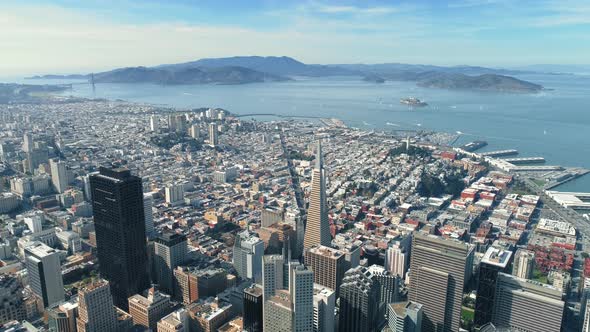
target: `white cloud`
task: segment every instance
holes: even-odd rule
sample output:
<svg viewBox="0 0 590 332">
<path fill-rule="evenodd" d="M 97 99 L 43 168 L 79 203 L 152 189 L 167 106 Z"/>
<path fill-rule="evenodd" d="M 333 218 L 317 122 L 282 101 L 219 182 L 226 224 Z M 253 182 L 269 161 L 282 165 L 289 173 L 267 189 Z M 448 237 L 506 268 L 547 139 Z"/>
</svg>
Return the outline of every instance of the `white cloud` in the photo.
<svg viewBox="0 0 590 332">
<path fill-rule="evenodd" d="M 393 7 L 367 7 L 345 6 L 323 5 L 315 5 L 310 6 L 311 11 L 316 11 L 322 13 L 337 14 L 341 13 L 354 14 L 371 14 L 380 15 L 394 13 L 398 11 L 398 9 Z"/>
<path fill-rule="evenodd" d="M 490 43 L 476 35 L 483 29 L 494 29 L 494 22 L 441 22 L 416 14 L 416 7 L 366 7 L 360 15 L 356 7 L 342 6 L 322 10 L 346 12 L 351 15 L 332 15 L 318 12 L 319 3 L 306 3 L 290 10 L 275 11 L 259 18 L 282 23 L 271 29 L 196 23 L 170 22 L 135 24 L 122 23 L 108 19 L 96 12 L 77 11 L 55 6 L 35 7 L 0 4 L 0 75 L 5 76 L 50 73 L 70 73 L 100 71 L 125 66 L 146 66 L 194 60 L 205 57 L 221 57 L 239 55 L 287 55 L 308 63 L 372 63 L 395 62 L 441 64 L 498 64 L 503 62 L 518 63 L 531 60 L 531 49 L 538 48 L 533 54 L 541 60 L 548 43 L 531 41 L 514 45 L 501 42 Z M 566 50 L 560 53 L 571 53 Z"/>
<path fill-rule="evenodd" d="M 448 6 L 450 8 L 459 8 L 476 7 L 494 5 L 505 3 L 509 2 L 511 0 L 461 0 L 463 1 L 453 2 L 449 3 Z"/>
<path fill-rule="evenodd" d="M 546 13 L 538 17 L 527 20 L 529 25 L 535 27 L 552 27 L 572 25 L 590 25 L 590 3 L 586 0 L 581 1 L 579 0 L 551 0 L 540 3 L 539 7 Z"/>
<path fill-rule="evenodd" d="M 0 54 L 0 71 L 2 75 L 21 74 L 86 72 L 104 70 L 122 66 L 153 65 L 193 60 L 203 57 L 216 57 L 238 55 L 289 55 L 309 63 L 336 62 L 346 62 L 351 60 L 364 61 L 382 56 L 384 48 L 396 49 L 420 30 L 417 23 L 411 33 L 403 33 L 407 27 L 385 25 L 370 21 L 359 20 L 357 25 L 347 21 L 320 19 L 313 17 L 295 15 L 286 27 L 269 31 L 233 26 L 219 26 L 179 23 L 129 24 L 114 22 L 84 12 L 71 10 L 55 6 L 36 7 L 28 6 L 0 6 L 0 42 L 4 48 Z M 359 29 L 375 32 L 359 38 L 355 31 Z M 374 8 L 366 11 L 381 11 Z M 358 56 L 366 52 L 368 56 Z"/>
</svg>

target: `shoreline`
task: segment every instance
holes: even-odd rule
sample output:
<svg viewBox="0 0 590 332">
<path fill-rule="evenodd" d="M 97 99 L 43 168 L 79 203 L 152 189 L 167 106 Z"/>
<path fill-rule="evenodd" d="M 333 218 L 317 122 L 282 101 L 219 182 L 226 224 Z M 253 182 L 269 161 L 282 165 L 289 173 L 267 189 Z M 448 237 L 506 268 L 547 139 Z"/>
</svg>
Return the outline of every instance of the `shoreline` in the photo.
<svg viewBox="0 0 590 332">
<path fill-rule="evenodd" d="M 308 115 L 300 115 L 280 114 L 272 112 L 255 112 L 243 114 L 227 111 L 233 116 L 240 118 L 251 117 L 258 120 L 267 121 L 264 117 L 275 117 L 278 119 L 308 119 L 316 121 L 327 126 L 346 127 L 356 129 L 365 132 L 379 132 L 396 134 L 396 136 L 403 137 L 401 134 L 429 132 L 438 133 L 442 135 L 448 135 L 449 139 L 445 142 L 436 142 L 441 145 L 445 145 L 452 148 L 460 144 L 464 143 L 465 139 L 473 140 L 479 137 L 487 139 L 485 134 L 480 135 L 468 134 L 459 131 L 455 134 L 448 130 L 442 130 L 423 127 L 419 124 L 407 126 L 402 122 L 394 120 L 399 123 L 387 122 L 386 127 L 378 127 L 386 125 L 382 123 L 375 125 L 362 120 L 362 123 L 357 120 L 335 117 L 331 117 Z M 64 95 L 63 92 L 51 93 L 49 99 L 58 103 L 71 102 L 88 102 L 95 101 L 116 102 L 164 108 L 168 112 L 180 112 L 198 109 L 194 107 L 179 107 L 169 103 L 154 103 L 150 102 L 134 101 L 122 98 L 98 98 L 78 97 L 71 95 Z M 549 188 L 554 190 L 575 191 L 590 191 L 586 185 L 585 177 L 581 175 L 562 181 L 557 181 Z M 582 188 L 570 187 L 560 188 L 565 184 L 580 183 L 580 178 L 584 178 Z M 493 137 L 490 137 L 492 150 L 503 149 L 506 147 L 495 145 Z M 517 143 L 508 147 L 512 148 L 521 149 L 520 145 Z"/>
</svg>

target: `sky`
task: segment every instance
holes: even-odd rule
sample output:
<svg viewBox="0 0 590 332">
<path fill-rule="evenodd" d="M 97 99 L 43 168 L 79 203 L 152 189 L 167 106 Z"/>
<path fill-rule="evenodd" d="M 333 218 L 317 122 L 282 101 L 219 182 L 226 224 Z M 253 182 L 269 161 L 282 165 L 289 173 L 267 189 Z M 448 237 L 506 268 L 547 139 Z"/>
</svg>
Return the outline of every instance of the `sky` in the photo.
<svg viewBox="0 0 590 332">
<path fill-rule="evenodd" d="M 590 60 L 590 0 L 431 0 L 395 1 L 373 0 L 358 1 L 302 0 L 83 0 L 1 0 L 0 5 L 0 75 L 87 73 L 127 66 L 146 66 L 195 60 L 201 58 L 243 55 L 290 56 L 306 63 L 332 64 L 339 63 L 384 63 L 388 62 L 445 65 L 477 65 L 501 67 L 512 67 L 533 64 L 588 64 Z"/>
</svg>

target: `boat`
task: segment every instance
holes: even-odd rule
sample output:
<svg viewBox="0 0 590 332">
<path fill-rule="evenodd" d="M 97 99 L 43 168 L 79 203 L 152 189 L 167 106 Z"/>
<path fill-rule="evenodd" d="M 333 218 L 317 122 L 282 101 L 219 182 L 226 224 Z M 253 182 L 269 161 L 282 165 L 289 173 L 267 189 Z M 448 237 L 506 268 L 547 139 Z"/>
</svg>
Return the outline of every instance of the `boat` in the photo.
<svg viewBox="0 0 590 332">
<path fill-rule="evenodd" d="M 417 98 L 411 97 L 407 97 L 409 98 L 404 98 L 400 99 L 400 103 L 404 105 L 413 106 L 423 107 L 428 105 L 426 102 L 421 100 Z"/>
</svg>

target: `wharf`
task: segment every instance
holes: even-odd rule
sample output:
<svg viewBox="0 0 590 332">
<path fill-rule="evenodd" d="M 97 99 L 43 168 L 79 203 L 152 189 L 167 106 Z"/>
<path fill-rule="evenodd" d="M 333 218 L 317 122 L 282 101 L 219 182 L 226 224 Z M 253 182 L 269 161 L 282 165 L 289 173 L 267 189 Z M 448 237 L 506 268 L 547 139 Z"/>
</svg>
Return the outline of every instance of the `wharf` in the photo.
<svg viewBox="0 0 590 332">
<path fill-rule="evenodd" d="M 509 149 L 505 150 L 493 151 L 481 153 L 482 156 L 493 157 L 508 156 L 513 155 L 517 155 L 518 153 L 518 151 L 514 149 Z"/>
<path fill-rule="evenodd" d="M 522 157 L 518 158 L 508 158 L 502 159 L 508 162 L 516 165 L 519 164 L 523 164 L 540 163 L 544 163 L 545 161 L 546 160 L 542 157 Z"/>
<path fill-rule="evenodd" d="M 525 171 L 540 171 L 538 172 L 545 171 L 559 171 L 564 170 L 564 167 L 560 166 L 530 166 L 524 165 L 522 166 L 514 166 L 510 171 L 522 172 Z"/>
</svg>

